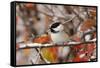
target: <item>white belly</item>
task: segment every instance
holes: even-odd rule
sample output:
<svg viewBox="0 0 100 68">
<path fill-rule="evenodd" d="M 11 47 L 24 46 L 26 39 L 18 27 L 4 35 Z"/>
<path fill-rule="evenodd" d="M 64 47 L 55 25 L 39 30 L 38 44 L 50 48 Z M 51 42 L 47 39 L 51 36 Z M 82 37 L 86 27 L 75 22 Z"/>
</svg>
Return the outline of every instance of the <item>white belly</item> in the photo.
<svg viewBox="0 0 100 68">
<path fill-rule="evenodd" d="M 61 43 L 61 44 L 70 40 L 68 36 L 65 32 L 61 32 L 59 33 L 55 33 L 51 34 L 51 38 L 53 42 L 53 43 L 57 43 L 57 44 Z M 69 54 L 70 50 L 70 47 L 68 46 L 64 47 L 59 47 L 58 50 L 58 57 L 63 58 L 67 58 L 65 57 Z"/>
<path fill-rule="evenodd" d="M 69 39 L 68 35 L 64 32 L 59 32 L 61 33 L 55 33 L 51 34 L 51 38 L 54 43 L 63 43 L 69 41 Z"/>
</svg>

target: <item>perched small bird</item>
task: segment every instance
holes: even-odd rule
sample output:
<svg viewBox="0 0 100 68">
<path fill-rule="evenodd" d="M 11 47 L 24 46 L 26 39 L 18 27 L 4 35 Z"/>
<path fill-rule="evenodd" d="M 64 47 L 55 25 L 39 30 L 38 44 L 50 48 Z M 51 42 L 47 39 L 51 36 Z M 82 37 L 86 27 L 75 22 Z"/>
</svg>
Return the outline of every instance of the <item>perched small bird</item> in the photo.
<svg viewBox="0 0 100 68">
<path fill-rule="evenodd" d="M 65 31 L 64 33 L 64 28 L 63 24 L 60 23 L 60 22 L 56 22 L 52 24 L 51 24 L 50 28 L 50 32 L 49 33 L 51 37 L 52 42 L 59 45 L 64 45 L 62 44 L 66 43 L 70 41 L 70 39 L 67 33 Z M 61 62 L 65 60 L 65 59 L 68 55 L 70 51 L 70 47 L 68 46 L 64 47 L 58 47 L 58 56 Z"/>
<path fill-rule="evenodd" d="M 67 33 L 65 31 L 64 33 L 64 28 L 63 24 L 59 23 L 61 22 L 55 22 L 57 23 L 53 23 L 50 27 L 50 32 L 49 33 L 53 42 L 53 43 L 60 44 L 67 42 L 71 41 L 70 40 L 70 39 Z"/>
</svg>

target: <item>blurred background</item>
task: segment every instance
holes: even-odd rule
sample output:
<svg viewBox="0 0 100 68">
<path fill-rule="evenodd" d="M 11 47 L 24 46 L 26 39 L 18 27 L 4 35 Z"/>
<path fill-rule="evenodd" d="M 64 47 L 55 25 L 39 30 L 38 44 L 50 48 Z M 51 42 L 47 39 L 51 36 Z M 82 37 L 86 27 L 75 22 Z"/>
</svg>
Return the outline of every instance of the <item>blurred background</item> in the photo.
<svg viewBox="0 0 100 68">
<path fill-rule="evenodd" d="M 56 63 L 76 62 L 91 61 L 96 61 L 96 43 L 94 42 L 95 43 L 84 44 L 86 41 L 93 40 L 91 39 L 96 39 L 96 7 L 94 6 L 91 7 L 87 6 L 83 6 L 59 5 L 40 4 L 28 3 L 16 3 L 16 49 L 16 55 L 17 65 L 22 65 L 39 64 Z M 26 44 L 27 43 L 38 43 L 42 44 L 51 43 L 50 36 L 49 38 L 48 30 L 51 24 L 58 21 L 60 21 L 65 26 L 64 31 L 69 34 L 68 35 L 70 38 L 77 42 L 84 42 L 83 44 L 75 45 L 77 46 L 71 46 L 71 50 L 69 53 L 69 55 L 66 55 L 67 51 L 66 49 L 61 50 L 60 47 L 41 48 L 21 49 L 20 50 L 20 46 L 22 46 Z M 58 53 L 59 49 L 60 51 L 62 53 Z M 63 57 L 61 56 L 64 55 Z M 42 53 L 39 53 L 40 52 Z M 60 56 L 62 57 L 59 57 Z"/>
</svg>

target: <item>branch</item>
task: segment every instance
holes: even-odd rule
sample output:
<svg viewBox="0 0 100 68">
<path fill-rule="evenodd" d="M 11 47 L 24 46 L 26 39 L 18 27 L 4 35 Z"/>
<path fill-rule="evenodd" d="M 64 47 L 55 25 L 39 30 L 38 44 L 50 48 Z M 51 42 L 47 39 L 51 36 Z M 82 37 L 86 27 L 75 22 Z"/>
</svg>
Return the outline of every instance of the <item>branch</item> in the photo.
<svg viewBox="0 0 100 68">
<path fill-rule="evenodd" d="M 68 16 L 72 16 L 71 19 L 68 20 L 63 23 L 64 24 L 73 20 L 76 16 L 74 15 L 70 15 Z"/>
<path fill-rule="evenodd" d="M 88 34 L 92 34 L 90 33 L 96 32 L 96 29 L 91 29 L 93 30 L 88 31 L 83 34 L 81 38 L 83 38 Z"/>
<path fill-rule="evenodd" d="M 47 13 L 43 11 L 38 10 L 38 12 L 48 16 L 51 17 L 58 17 L 56 18 L 65 20 L 65 22 L 63 23 L 69 22 L 75 18 L 77 16 L 72 16 L 72 18 L 66 21 L 66 19 L 66 17 L 62 17 L 60 16 L 54 15 L 53 11 L 51 11 L 53 15 Z M 51 10 L 50 8 L 49 10 Z M 67 14 L 67 16 L 68 16 L 68 15 Z M 71 16 L 71 15 L 70 14 L 70 16 Z M 51 18 L 51 20 L 52 20 L 52 19 Z"/>
<path fill-rule="evenodd" d="M 37 54 L 38 52 L 37 57 L 35 61 L 32 57 L 30 60 L 30 61 L 32 64 L 36 64 L 39 60 L 39 56 L 41 60 L 45 63 L 51 63 L 47 61 L 43 56 L 40 50 L 42 49 L 38 48 L 35 48 L 35 49 L 37 52 Z"/>
<path fill-rule="evenodd" d="M 53 10 L 53 6 L 51 6 L 51 9 L 45 5 L 43 6 L 50 11 L 52 11 L 50 12 L 54 15 L 52 16 L 55 16 Z"/>
<path fill-rule="evenodd" d="M 75 7 L 70 7 L 72 11 L 79 19 L 79 20 L 83 21 L 84 20 L 79 14 L 76 9 L 73 8 Z"/>
<path fill-rule="evenodd" d="M 39 55 L 41 59 L 42 60 L 46 63 L 49 63 L 43 56 L 40 50 L 42 49 L 38 48 L 35 48 Z"/>
<path fill-rule="evenodd" d="M 82 44 L 95 43 L 96 43 L 96 37 L 95 39 L 84 42 L 70 42 L 66 44 L 61 45 L 53 44 L 54 43 L 48 44 L 43 44 L 35 43 L 31 43 L 25 44 L 20 46 L 18 50 L 22 49 L 33 48 L 39 48 L 48 47 L 52 47 L 63 46 L 61 47 L 70 46 L 74 46 Z"/>
</svg>

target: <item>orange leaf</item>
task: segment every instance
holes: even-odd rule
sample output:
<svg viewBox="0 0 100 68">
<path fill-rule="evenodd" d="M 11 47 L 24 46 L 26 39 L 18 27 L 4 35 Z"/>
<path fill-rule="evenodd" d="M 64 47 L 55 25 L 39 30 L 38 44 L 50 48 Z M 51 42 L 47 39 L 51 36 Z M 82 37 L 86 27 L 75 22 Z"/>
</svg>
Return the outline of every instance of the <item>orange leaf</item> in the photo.
<svg viewBox="0 0 100 68">
<path fill-rule="evenodd" d="M 23 49 L 23 53 L 26 57 L 27 56 L 31 53 L 31 50 L 29 49 Z"/>
<path fill-rule="evenodd" d="M 48 43 L 50 40 L 50 38 L 47 34 L 46 36 L 42 36 L 37 38 L 33 40 L 33 42 L 38 43 Z"/>
<path fill-rule="evenodd" d="M 90 13 L 94 18 L 96 15 L 96 11 L 90 11 Z"/>
<path fill-rule="evenodd" d="M 88 20 L 84 21 L 81 27 L 82 32 L 83 31 L 87 31 L 86 30 L 91 28 L 92 27 L 96 25 L 95 22 L 95 20 L 90 19 L 86 19 Z"/>
<path fill-rule="evenodd" d="M 25 7 L 28 8 L 33 8 L 33 4 L 27 3 L 29 4 L 25 4 Z"/>
<path fill-rule="evenodd" d="M 52 47 L 48 48 L 42 48 L 42 50 L 41 51 L 45 59 L 49 61 L 49 62 L 56 63 L 57 61 L 57 47 Z"/>
</svg>

